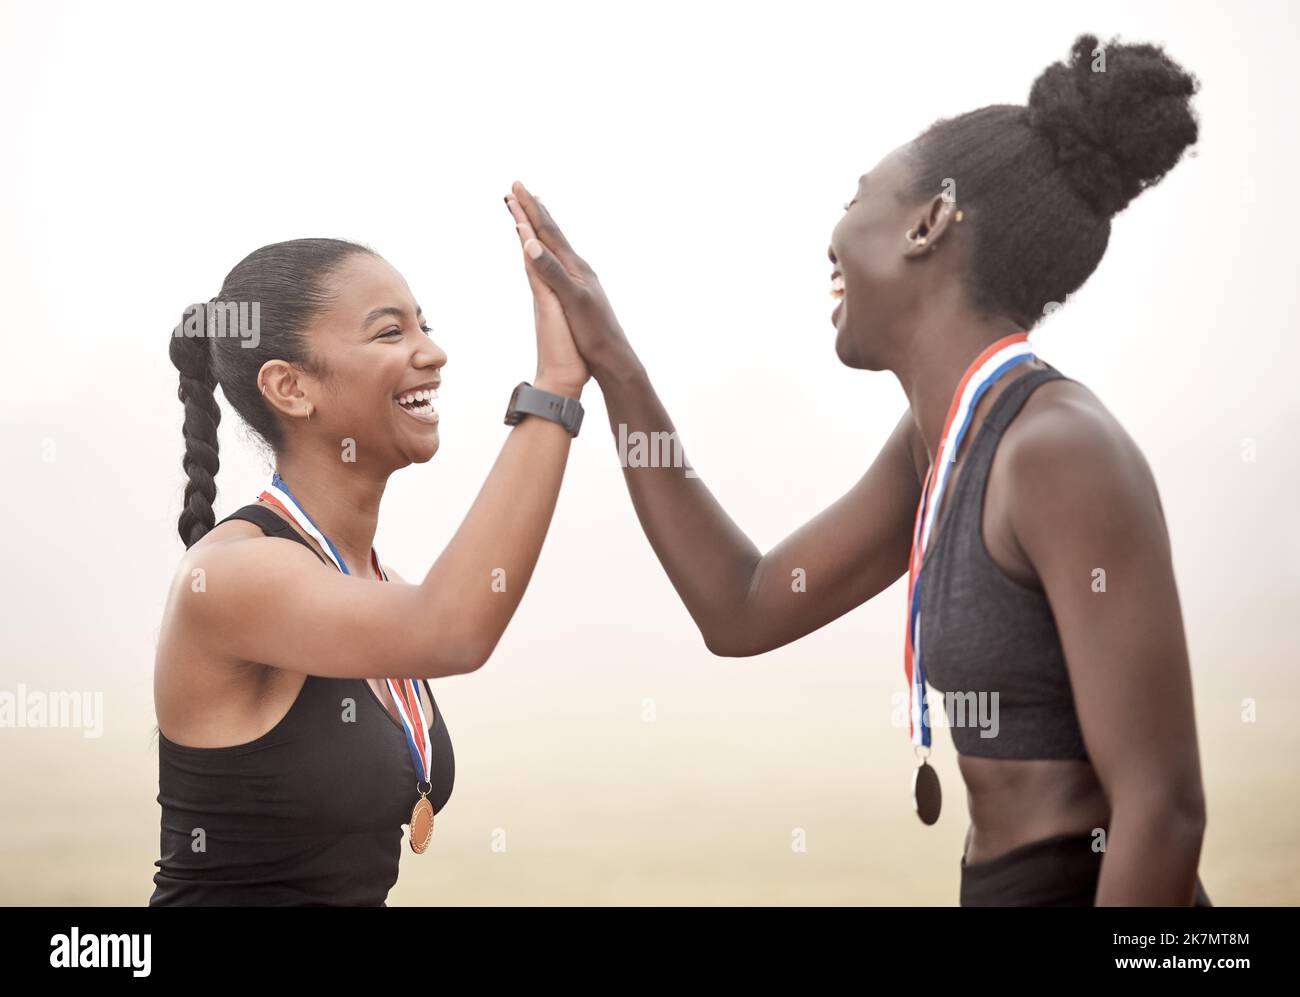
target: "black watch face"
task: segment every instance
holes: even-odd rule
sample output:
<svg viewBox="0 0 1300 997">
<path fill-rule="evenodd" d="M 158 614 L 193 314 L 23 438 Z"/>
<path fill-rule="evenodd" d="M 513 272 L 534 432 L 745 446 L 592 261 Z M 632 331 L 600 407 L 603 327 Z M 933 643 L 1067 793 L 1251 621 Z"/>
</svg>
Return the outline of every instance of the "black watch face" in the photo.
<svg viewBox="0 0 1300 997">
<path fill-rule="evenodd" d="M 515 423 L 519 421 L 520 413 L 516 412 L 516 407 L 520 393 L 523 387 L 522 383 L 515 387 L 509 401 L 506 416 L 507 423 Z"/>
</svg>

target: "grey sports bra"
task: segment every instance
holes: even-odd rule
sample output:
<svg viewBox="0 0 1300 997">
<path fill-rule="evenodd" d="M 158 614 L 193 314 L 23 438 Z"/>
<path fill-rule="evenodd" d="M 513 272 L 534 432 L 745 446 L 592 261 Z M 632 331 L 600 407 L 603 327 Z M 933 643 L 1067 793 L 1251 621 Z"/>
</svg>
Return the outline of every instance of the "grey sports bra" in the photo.
<svg viewBox="0 0 1300 997">
<path fill-rule="evenodd" d="M 1042 759 L 1087 759 L 1055 621 L 1046 595 L 1011 579 L 991 558 L 982 536 L 984 496 L 989 472 L 998 443 L 1030 394 L 1043 383 L 1066 377 L 1049 364 L 1046 369 L 1019 376 L 998 395 L 976 433 L 940 514 L 933 543 L 927 550 L 917 582 L 921 602 L 920 647 L 928 684 L 943 693 L 943 717 L 935 717 L 940 704 L 930 700 L 931 726 L 950 725 L 956 750 L 963 755 L 997 758 Z"/>
</svg>

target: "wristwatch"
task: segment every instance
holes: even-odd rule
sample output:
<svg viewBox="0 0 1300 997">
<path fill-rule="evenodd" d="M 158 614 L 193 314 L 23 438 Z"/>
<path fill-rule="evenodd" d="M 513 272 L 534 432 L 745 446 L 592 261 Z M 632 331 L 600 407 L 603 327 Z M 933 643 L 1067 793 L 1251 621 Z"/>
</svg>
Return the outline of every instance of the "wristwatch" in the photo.
<svg viewBox="0 0 1300 997">
<path fill-rule="evenodd" d="M 513 391 L 505 418 L 505 425 L 517 425 L 525 415 L 534 415 L 560 423 L 573 437 L 577 437 L 583 418 L 584 410 L 579 400 L 536 388 L 527 382 L 520 382 Z"/>
</svg>

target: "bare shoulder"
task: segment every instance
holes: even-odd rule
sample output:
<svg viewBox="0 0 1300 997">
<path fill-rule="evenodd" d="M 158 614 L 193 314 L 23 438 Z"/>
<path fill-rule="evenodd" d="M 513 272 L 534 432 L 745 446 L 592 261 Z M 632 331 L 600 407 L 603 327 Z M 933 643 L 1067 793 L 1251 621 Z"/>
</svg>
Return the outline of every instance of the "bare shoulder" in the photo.
<svg viewBox="0 0 1300 997">
<path fill-rule="evenodd" d="M 1001 443 L 1016 460 L 1010 463 L 1022 465 L 1054 461 L 1089 465 L 1095 461 L 1128 463 L 1145 461 L 1138 446 L 1115 417 L 1088 387 L 1076 381 L 1062 379 L 1047 382 L 1037 387 L 1025 402 L 1021 411 L 1008 427 Z"/>
<path fill-rule="evenodd" d="M 1052 380 L 1036 388 L 1005 432 L 998 452 L 1006 471 L 1018 519 L 1023 522 L 1030 518 L 1058 525 L 1076 514 L 1094 517 L 1146 510 L 1152 503 L 1158 512 L 1159 502 L 1149 464 L 1135 441 L 1093 392 L 1075 380 Z"/>
<path fill-rule="evenodd" d="M 250 579 L 264 580 L 269 576 L 289 576 L 318 566 L 316 555 L 302 545 L 284 538 L 268 536 L 254 523 L 243 520 L 229 520 L 216 526 L 185 552 L 178 563 L 168 598 L 167 620 L 212 618 L 221 615 L 227 601 L 232 598 L 242 598 L 248 587 L 245 582 Z"/>
</svg>

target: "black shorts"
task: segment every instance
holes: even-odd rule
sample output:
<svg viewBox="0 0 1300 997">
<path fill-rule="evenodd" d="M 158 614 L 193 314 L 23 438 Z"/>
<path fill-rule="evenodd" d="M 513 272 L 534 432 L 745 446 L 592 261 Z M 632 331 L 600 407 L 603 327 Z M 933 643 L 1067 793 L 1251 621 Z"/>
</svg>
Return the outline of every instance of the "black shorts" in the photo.
<svg viewBox="0 0 1300 997">
<path fill-rule="evenodd" d="M 1094 906 L 1103 853 L 1093 851 L 1091 832 L 1056 835 L 1018 847 L 996 858 L 971 864 L 961 859 L 960 905 L 964 907 L 997 906 Z M 1212 906 L 1198 877 L 1194 906 Z"/>
</svg>

